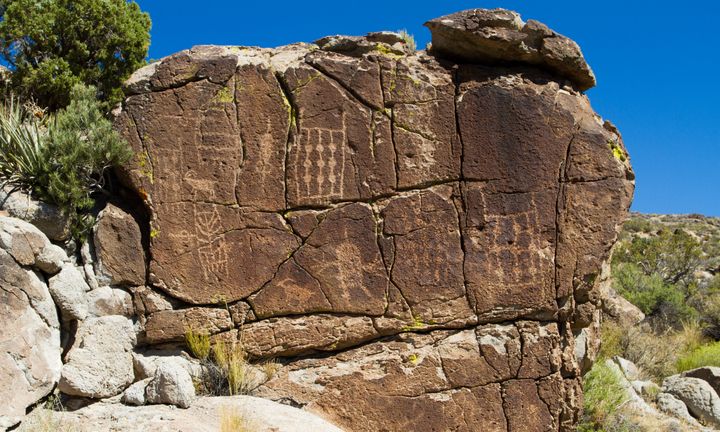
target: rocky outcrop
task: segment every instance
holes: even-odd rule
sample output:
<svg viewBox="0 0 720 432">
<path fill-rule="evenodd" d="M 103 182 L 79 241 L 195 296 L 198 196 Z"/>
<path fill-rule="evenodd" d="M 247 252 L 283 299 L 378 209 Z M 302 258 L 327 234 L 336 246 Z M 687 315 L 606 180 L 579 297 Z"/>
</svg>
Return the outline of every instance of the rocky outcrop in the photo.
<svg viewBox="0 0 720 432">
<path fill-rule="evenodd" d="M 56 254 L 48 240 L 36 227 L 17 219 L 0 217 L 0 371 L 0 401 L 0 430 L 13 426 L 25 415 L 26 409 L 50 393 L 59 380 L 61 368 L 60 322 L 44 276 L 39 267 L 54 268 L 60 267 L 67 256 Z"/>
<path fill-rule="evenodd" d="M 214 340 L 240 340 L 253 358 L 287 357 L 286 366 L 257 392 L 322 414 L 348 430 L 572 430 L 579 414 L 581 394 L 575 337 L 599 318 L 598 276 L 630 203 L 634 177 L 618 130 L 595 115 L 582 91 L 595 80 L 575 43 L 534 22 L 522 23 L 516 14 L 505 11 L 470 11 L 432 20 L 433 51 L 412 52 L 400 35 L 384 33 L 358 37 L 331 36 L 315 42 L 271 49 L 203 46 L 180 52 L 136 72 L 126 85 L 128 96 L 115 122 L 138 156 L 121 171 L 122 180 L 143 200 L 149 217 L 148 256 L 147 279 L 133 290 L 146 344 L 181 343 L 188 328 L 213 335 Z M 597 332 L 585 332 L 584 351 L 596 348 Z M 398 417 L 389 423 L 387 409 Z"/>
<path fill-rule="evenodd" d="M 6 211 L 9 216 L 23 220 L 31 223 L 51 240 L 58 241 L 67 240 L 70 236 L 70 223 L 69 218 L 65 215 L 55 206 L 34 199 L 22 191 L 14 189 L 8 186 L 0 187 L 0 210 Z"/>
<path fill-rule="evenodd" d="M 39 409 L 33 412 L 19 428 L 17 432 L 34 432 L 50 424 L 56 430 L 69 430 L 81 432 L 110 431 L 149 431 L 170 432 L 181 431 L 204 432 L 216 432 L 222 430 L 235 431 L 250 430 L 260 432 L 343 432 L 321 418 L 299 409 L 266 400 L 248 396 L 234 396 L 232 397 L 208 397 L 198 399 L 189 410 L 181 410 L 170 406 L 156 405 L 133 407 L 116 403 L 96 403 L 75 411 L 62 412 Z"/>
</svg>

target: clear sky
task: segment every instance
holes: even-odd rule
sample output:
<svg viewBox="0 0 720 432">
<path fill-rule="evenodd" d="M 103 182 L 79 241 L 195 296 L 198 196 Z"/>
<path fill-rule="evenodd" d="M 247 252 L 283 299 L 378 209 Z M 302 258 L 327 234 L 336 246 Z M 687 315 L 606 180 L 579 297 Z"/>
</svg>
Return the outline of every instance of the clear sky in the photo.
<svg viewBox="0 0 720 432">
<path fill-rule="evenodd" d="M 596 111 L 616 124 L 623 134 L 637 177 L 637 187 L 633 207 L 635 211 L 658 213 L 699 213 L 720 217 L 720 36 L 720 2 L 714 0 L 676 2 L 635 0 L 592 2 L 576 0 L 549 1 L 527 0 L 466 1 L 418 0 L 410 1 L 364 0 L 325 1 L 137 0 L 142 9 L 150 13 L 153 23 L 150 58 L 159 58 L 198 44 L 252 45 L 270 47 L 301 41 L 312 41 L 328 34 L 361 35 L 371 31 L 408 29 L 421 48 L 430 40 L 430 32 L 421 25 L 426 20 L 463 9 L 504 7 L 518 11 L 526 19 L 537 19 L 578 42 L 598 79 L 598 86 L 587 92 Z"/>
</svg>

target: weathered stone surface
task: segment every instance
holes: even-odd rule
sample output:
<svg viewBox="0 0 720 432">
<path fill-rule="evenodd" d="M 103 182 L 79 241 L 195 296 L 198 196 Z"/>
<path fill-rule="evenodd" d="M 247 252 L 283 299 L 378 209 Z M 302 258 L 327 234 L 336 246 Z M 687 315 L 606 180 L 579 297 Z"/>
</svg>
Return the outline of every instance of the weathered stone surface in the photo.
<svg viewBox="0 0 720 432">
<path fill-rule="evenodd" d="M 6 186 L 0 189 L 0 210 L 6 211 L 9 216 L 29 222 L 35 226 L 46 235 L 49 239 L 57 241 L 62 241 L 70 238 L 70 221 L 57 207 L 43 202 L 37 201 L 21 191 L 17 190 L 14 191 Z"/>
<path fill-rule="evenodd" d="M 671 394 L 685 404 L 689 412 L 704 423 L 715 428 L 720 428 L 720 398 L 709 383 L 699 378 L 685 377 L 675 375 L 664 379 L 662 387 L 663 392 Z"/>
<path fill-rule="evenodd" d="M 133 289 L 135 306 L 144 329 L 143 344 L 180 343 L 188 327 L 211 334 L 214 340 L 241 341 L 253 358 L 288 357 L 287 373 L 264 387 L 279 399 L 295 400 L 350 426 L 350 419 L 367 418 L 366 430 L 522 430 L 572 430 L 582 402 L 578 374 L 591 366 L 596 351 L 600 273 L 631 200 L 634 177 L 618 130 L 597 117 L 581 91 L 595 82 L 575 43 L 534 22 L 522 23 L 516 14 L 505 11 L 471 11 L 431 21 L 436 42 L 432 52 L 408 52 L 401 37 L 387 33 L 356 37 L 335 36 L 274 49 L 201 46 L 173 55 L 134 74 L 115 124 L 139 155 L 122 169 L 121 179 L 143 199 L 150 217 L 147 286 Z M 379 405 L 424 415 L 400 417 L 391 425 L 382 424 Z M 419 366 L 411 366 L 399 347 L 416 354 Z"/>
<path fill-rule="evenodd" d="M 0 406 L 0 428 L 10 427 L 18 422 L 25 413 L 26 409 L 51 392 L 59 379 L 62 365 L 61 354 L 59 322 L 53 302 L 47 287 L 38 273 L 21 267 L 9 253 L 0 247 L 0 371 L 0 398 L 3 402 Z M 4 225 L 4 217 L 0 222 L 0 226 Z"/>
<path fill-rule="evenodd" d="M 88 312 L 91 316 L 100 317 L 98 316 L 117 315 L 132 317 L 135 315 L 131 296 L 128 292 L 121 289 L 106 287 L 100 287 L 86 293 Z"/>
<path fill-rule="evenodd" d="M 132 383 L 134 378 L 133 361 L 131 352 L 136 341 L 135 336 L 135 331 L 132 321 L 125 317 L 119 316 L 106 316 L 97 318 L 89 318 L 80 324 L 76 334 L 74 344 L 66 356 L 58 388 L 62 392 L 69 395 L 96 398 L 102 398 L 114 396 L 122 392 L 128 385 Z"/>
<path fill-rule="evenodd" d="M 49 279 L 49 290 L 57 306 L 60 310 L 63 321 L 78 320 L 82 320 L 86 318 L 88 311 L 86 292 L 91 289 L 86 282 L 81 272 L 72 264 L 66 264 L 59 273 Z"/>
<path fill-rule="evenodd" d="M 233 327 L 233 322 L 227 309 L 221 308 L 205 308 L 196 307 L 180 310 L 165 310 L 159 311 L 148 316 L 145 328 L 147 342 L 151 344 L 174 341 L 183 341 L 187 332 L 191 328 L 194 332 L 212 334 L 227 330 Z"/>
<path fill-rule="evenodd" d="M 425 23 L 432 33 L 432 50 L 442 56 L 472 63 L 501 62 L 511 62 L 531 64 L 548 69 L 570 80 L 581 91 L 595 86 L 595 76 L 583 57 L 579 47 L 575 42 L 553 31 L 543 24 L 533 20 L 524 23 L 517 13 L 502 9 L 472 9 L 433 19 Z"/>
<path fill-rule="evenodd" d="M 166 362 L 162 362 L 156 369 L 154 378 L 149 382 L 145 390 L 145 399 L 147 403 L 154 404 L 166 404 L 175 405 L 181 408 L 189 408 L 195 398 L 195 390 L 192 379 L 190 375 L 185 368 Z"/>
<path fill-rule="evenodd" d="M 121 398 L 122 403 L 129 405 L 140 406 L 145 405 L 146 401 L 146 389 L 148 385 L 154 378 L 145 378 L 130 385 L 123 393 L 122 400 Z"/>
<path fill-rule="evenodd" d="M 695 418 L 691 416 L 686 405 L 680 400 L 671 394 L 660 392 L 657 397 L 656 404 L 660 410 L 668 414 L 683 420 L 693 425 L 700 425 Z"/>
<path fill-rule="evenodd" d="M 49 275 L 53 275 L 59 272 L 65 264 L 69 262 L 69 258 L 63 249 L 53 244 L 48 244 L 36 257 L 35 264 L 38 269 Z"/>
<path fill-rule="evenodd" d="M 145 257 L 142 244 L 140 227 L 132 216 L 113 204 L 109 204 L 98 214 L 98 220 L 94 228 L 94 242 L 97 259 L 95 271 L 101 281 L 113 285 L 126 285 L 137 286 L 145 284 L 146 276 Z"/>
<path fill-rule="evenodd" d="M 506 430 L 505 416 L 513 409 L 520 421 L 522 402 L 543 409 L 545 414 L 533 420 L 539 430 L 545 430 L 550 423 L 557 429 L 562 419 L 562 410 L 572 410 L 558 396 L 567 394 L 569 385 L 560 375 L 559 337 L 556 325 L 540 326 L 532 322 L 523 322 L 516 325 L 493 325 L 455 332 L 437 331 L 422 335 L 407 333 L 385 342 L 372 343 L 328 358 L 299 360 L 283 368 L 267 383 L 259 388 L 259 394 L 272 399 L 291 399 L 312 411 L 331 413 L 331 419 L 340 426 L 357 431 L 400 430 L 411 425 L 418 425 L 423 430 L 474 430 Z M 549 392 L 540 399 L 528 400 L 524 394 L 531 385 L 534 396 L 551 386 L 557 393 Z M 503 395 L 517 390 L 513 401 L 503 408 Z M 384 410 L 375 409 L 378 402 L 383 404 Z M 416 423 L 419 412 L 422 418 L 422 423 Z M 390 419 L 385 413 L 389 411 L 395 413 Z M 356 418 L 364 418 L 365 422 L 357 423 Z M 552 402 L 556 406 L 551 409 L 546 406 Z"/>
<path fill-rule="evenodd" d="M 165 432 L 218 432 L 224 421 L 242 429 L 260 432 L 343 432 L 320 417 L 294 407 L 250 396 L 234 396 L 232 397 L 206 397 L 197 399 L 190 409 L 186 410 L 164 405 L 149 405 L 141 407 L 132 407 L 116 403 L 96 403 L 75 411 L 49 411 L 41 408 L 34 411 L 20 427 L 17 432 L 34 432 L 46 426 L 49 422 L 60 430 L 71 430 L 81 432 L 94 432 L 100 430 L 123 432 L 150 431 Z"/>
<path fill-rule="evenodd" d="M 720 367 L 709 367 L 703 367 L 684 372 L 680 375 L 687 377 L 697 378 L 701 379 L 705 381 L 720 395 Z"/>
</svg>

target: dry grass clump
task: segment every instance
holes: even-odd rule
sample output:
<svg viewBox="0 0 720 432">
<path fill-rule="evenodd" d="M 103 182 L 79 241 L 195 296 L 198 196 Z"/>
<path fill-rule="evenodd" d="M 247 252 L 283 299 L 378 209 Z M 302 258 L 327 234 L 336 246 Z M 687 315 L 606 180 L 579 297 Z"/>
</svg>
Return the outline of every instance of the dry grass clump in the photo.
<svg viewBox="0 0 720 432">
<path fill-rule="evenodd" d="M 645 327 L 634 327 L 626 328 L 611 322 L 603 323 L 600 358 L 608 358 L 617 355 L 633 362 L 646 374 L 657 382 L 661 382 L 663 378 L 679 372 L 678 363 L 683 357 L 701 348 L 706 342 L 702 329 L 699 324 L 693 322 L 684 324 L 681 330 L 667 330 L 663 332 L 657 332 Z"/>
<path fill-rule="evenodd" d="M 220 432 L 253 432 L 259 429 L 251 420 L 247 419 L 245 415 L 229 407 L 225 406 L 220 408 Z"/>
<path fill-rule="evenodd" d="M 234 395 L 249 394 L 258 384 L 254 371 L 249 362 L 247 353 L 240 341 L 228 341 L 219 340 L 213 343 L 209 335 L 188 328 L 185 335 L 186 343 L 192 354 L 201 361 L 205 374 L 201 381 L 195 383 L 196 389 L 199 393 L 218 395 Z M 268 380 L 277 369 L 277 364 L 269 362 L 260 366 L 268 378 Z"/>
</svg>

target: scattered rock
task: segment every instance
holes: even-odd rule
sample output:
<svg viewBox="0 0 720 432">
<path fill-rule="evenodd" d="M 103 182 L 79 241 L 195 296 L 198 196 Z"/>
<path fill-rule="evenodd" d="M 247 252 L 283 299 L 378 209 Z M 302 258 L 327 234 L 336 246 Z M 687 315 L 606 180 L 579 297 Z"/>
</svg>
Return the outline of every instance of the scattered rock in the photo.
<svg viewBox="0 0 720 432">
<path fill-rule="evenodd" d="M 146 273 L 144 249 L 142 245 L 140 227 L 132 216 L 113 204 L 109 204 L 100 213 L 94 228 L 94 242 L 97 259 L 95 271 L 100 281 L 112 285 L 122 285 L 137 286 L 144 285 L 146 281 Z"/>
<path fill-rule="evenodd" d="M 669 393 L 681 401 L 686 405 L 689 412 L 695 417 L 701 420 L 704 424 L 720 428 L 720 398 L 713 388 L 705 381 L 699 378 L 685 377 L 679 375 L 675 375 L 664 379 L 662 389 L 664 393 Z"/>
<path fill-rule="evenodd" d="M 629 327 L 639 323 L 645 319 L 644 313 L 637 307 L 621 296 L 613 289 L 607 285 L 602 291 L 602 308 L 604 313 L 623 327 Z"/>
<path fill-rule="evenodd" d="M 689 377 L 701 379 L 705 381 L 714 389 L 716 393 L 720 394 L 720 367 L 703 367 L 684 372 L 681 375 L 685 377 Z"/>
<path fill-rule="evenodd" d="M 695 418 L 691 416 L 686 405 L 680 400 L 671 394 L 662 392 L 658 394 L 656 402 L 657 405 L 660 410 L 668 414 L 683 420 L 695 426 L 701 426 Z"/>
<path fill-rule="evenodd" d="M 432 52 L 444 57 L 471 63 L 506 62 L 525 63 L 548 69 L 569 79 L 581 90 L 586 90 L 596 85 L 595 76 L 585 60 L 578 45 L 573 41 L 553 31 L 543 24 L 533 20 L 524 23 L 516 12 L 500 9 L 472 9 L 433 19 L 425 23 L 432 33 Z"/>
<path fill-rule="evenodd" d="M 130 385 L 123 393 L 122 398 L 122 402 L 128 405 L 140 406 L 145 405 L 146 401 L 146 388 L 153 378 L 145 378 Z"/>
<path fill-rule="evenodd" d="M 57 306 L 61 310 L 62 321 L 79 320 L 83 320 L 87 317 L 88 311 L 86 292 L 91 289 L 86 282 L 82 273 L 73 264 L 66 264 L 59 273 L 49 279 L 49 290 Z"/>
<path fill-rule="evenodd" d="M 621 371 L 627 380 L 631 381 L 640 380 L 640 372 L 636 365 L 632 362 L 623 358 L 618 356 L 614 356 L 612 360 L 618 365 Z"/>
<path fill-rule="evenodd" d="M 104 398 L 117 395 L 133 382 L 134 377 L 132 351 L 135 341 L 135 330 L 131 320 L 122 316 L 106 316 L 95 318 L 89 318 L 79 325 L 73 346 L 67 354 L 59 385 L 60 391 L 68 395 L 95 398 Z"/>
<path fill-rule="evenodd" d="M 191 376 L 184 367 L 179 367 L 169 362 L 162 362 L 158 366 L 153 377 L 146 387 L 146 402 L 152 404 L 168 404 L 175 405 L 181 408 L 189 408 L 195 398 L 195 390 Z"/>
<path fill-rule="evenodd" d="M 24 220 L 35 226 L 41 231 L 50 239 L 54 241 L 62 241 L 67 240 L 70 236 L 70 224 L 69 220 L 56 206 L 35 200 L 28 195 L 18 190 L 11 192 L 12 189 L 5 187 L 0 189 L 0 208 L 8 213 L 9 216 Z"/>
<path fill-rule="evenodd" d="M 66 252 L 60 247 L 53 244 L 49 244 L 37 255 L 35 264 L 40 270 L 49 275 L 54 275 L 60 271 L 65 264 L 70 262 Z"/>
</svg>

